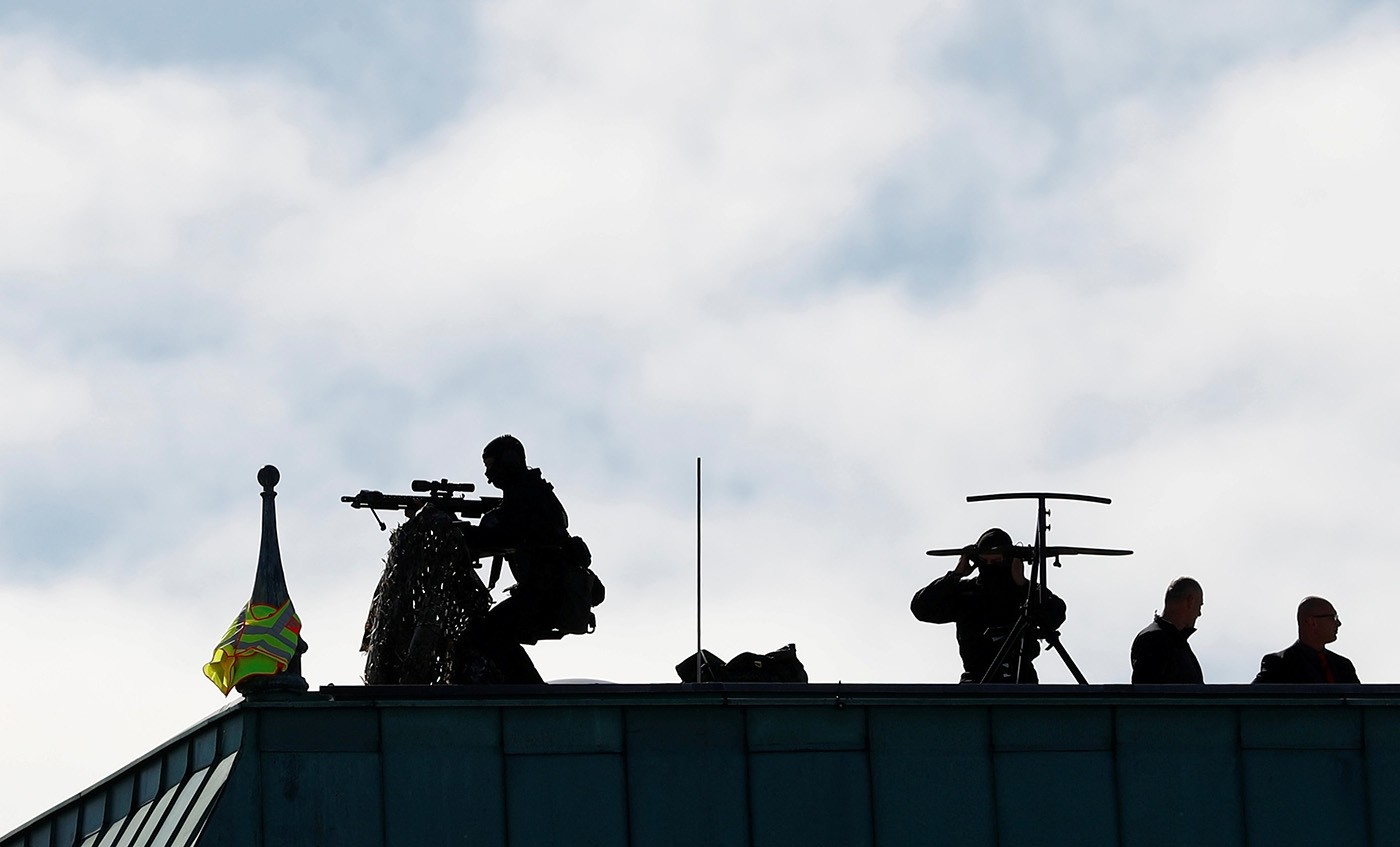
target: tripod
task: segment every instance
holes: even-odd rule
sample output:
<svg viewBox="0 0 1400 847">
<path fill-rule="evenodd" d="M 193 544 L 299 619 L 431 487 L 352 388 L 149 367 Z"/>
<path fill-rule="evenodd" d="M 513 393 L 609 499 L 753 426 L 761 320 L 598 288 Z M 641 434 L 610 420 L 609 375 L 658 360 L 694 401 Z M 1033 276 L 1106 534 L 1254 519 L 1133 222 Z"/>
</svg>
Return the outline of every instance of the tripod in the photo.
<svg viewBox="0 0 1400 847">
<path fill-rule="evenodd" d="M 1088 495 L 1053 493 L 1004 493 L 984 495 L 969 495 L 967 502 L 1015 499 L 1035 499 L 1039 502 L 1034 546 L 1017 546 L 1001 551 L 1008 559 L 1021 559 L 1031 563 L 1031 572 L 1018 617 L 980 681 L 984 683 L 990 682 L 1000 669 L 1008 663 L 1015 650 L 1015 667 L 1012 679 L 1020 681 L 1023 663 L 1029 661 L 1026 656 L 1026 636 L 1044 640 L 1062 659 L 1079 685 L 1088 683 L 1062 643 L 1058 631 L 1038 625 L 1036 618 L 1046 592 L 1047 558 L 1053 556 L 1055 566 L 1060 567 L 1060 556 L 1081 554 L 1115 556 L 1130 555 L 1133 551 L 1102 548 L 1047 546 L 1046 535 L 1049 528 L 1047 499 L 1075 500 L 1108 504 L 1110 499 Z M 964 549 L 927 550 L 927 555 L 963 555 Z"/>
</svg>

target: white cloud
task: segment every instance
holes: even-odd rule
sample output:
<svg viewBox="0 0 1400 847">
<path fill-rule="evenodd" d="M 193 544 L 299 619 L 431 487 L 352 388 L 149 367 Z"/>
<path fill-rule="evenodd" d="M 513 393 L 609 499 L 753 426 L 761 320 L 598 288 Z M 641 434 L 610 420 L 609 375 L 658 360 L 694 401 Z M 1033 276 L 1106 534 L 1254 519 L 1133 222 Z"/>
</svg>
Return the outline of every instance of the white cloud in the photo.
<svg viewBox="0 0 1400 847">
<path fill-rule="evenodd" d="M 483 17 L 491 56 L 501 60 L 479 107 L 424 148 L 410 152 L 376 178 L 346 192 L 331 210 L 317 210 L 280 231 L 253 297 L 279 292 L 279 310 L 295 322 L 315 315 L 364 336 L 483 330 L 504 321 L 536 329 L 587 318 L 626 328 L 691 321 L 708 296 L 759 283 L 766 266 L 782 274 L 794 255 L 821 247 L 893 154 L 925 135 L 931 121 L 924 83 L 891 46 L 916 18 L 912 12 L 781 15 L 776 10 L 704 13 L 700 22 L 670 18 L 672 12 L 620 13 L 610 4 L 579 5 L 563 17 L 551 9 L 547 24 L 534 20 L 538 10 L 523 4 L 498 6 Z M 398 295 L 388 300 L 373 295 L 382 286 L 393 285 Z M 775 37 L 790 23 L 798 30 Z"/>
<path fill-rule="evenodd" d="M 32 39 L 7 35 L 0 44 L 0 98 L 8 105 L 0 122 L 0 140 L 7 152 L 0 166 L 9 197 L 0 213 L 7 246 L 0 254 L 0 270 L 42 277 L 49 286 L 71 285 L 71 275 L 148 272 L 179 263 L 229 259 L 226 228 L 237 230 L 243 217 L 277 218 L 319 192 L 321 175 L 341 168 L 354 150 L 343 143 L 325 144 L 328 127 L 320 121 L 310 98 L 271 79 L 202 77 L 181 69 L 113 71 L 63 49 Z"/>
<path fill-rule="evenodd" d="M 82 378 L 65 371 L 61 365 L 34 363 L 15 350 L 0 347 L 0 385 L 5 386 L 7 411 L 0 423 L 0 447 L 40 443 L 53 443 L 80 426 L 90 409 L 90 389 Z"/>
</svg>

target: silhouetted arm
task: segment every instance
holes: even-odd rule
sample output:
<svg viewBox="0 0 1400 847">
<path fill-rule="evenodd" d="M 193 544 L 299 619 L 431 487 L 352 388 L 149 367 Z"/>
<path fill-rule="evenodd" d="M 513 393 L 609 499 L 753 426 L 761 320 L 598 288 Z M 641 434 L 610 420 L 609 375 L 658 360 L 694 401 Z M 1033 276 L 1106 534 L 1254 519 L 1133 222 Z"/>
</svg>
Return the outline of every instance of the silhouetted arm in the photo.
<svg viewBox="0 0 1400 847">
<path fill-rule="evenodd" d="M 955 622 L 961 609 L 960 578 L 956 571 L 951 571 L 916 593 L 911 601 L 910 610 L 919 621 L 933 623 Z"/>
<path fill-rule="evenodd" d="M 483 516 L 478 525 L 463 527 L 469 541 L 475 544 L 490 547 L 515 547 L 530 543 L 555 543 L 567 536 L 568 518 L 566 512 L 548 484 L 541 481 L 530 481 L 518 485 L 507 492 L 500 505 Z"/>
</svg>

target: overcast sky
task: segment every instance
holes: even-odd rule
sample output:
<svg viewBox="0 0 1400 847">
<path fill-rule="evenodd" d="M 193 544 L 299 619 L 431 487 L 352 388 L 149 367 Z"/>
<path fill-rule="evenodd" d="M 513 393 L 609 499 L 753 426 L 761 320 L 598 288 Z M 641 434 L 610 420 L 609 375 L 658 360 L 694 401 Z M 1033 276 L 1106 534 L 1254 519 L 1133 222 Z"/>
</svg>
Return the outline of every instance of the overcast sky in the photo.
<svg viewBox="0 0 1400 847">
<path fill-rule="evenodd" d="M 0 13 L 0 590 L 5 674 L 0 686 L 0 833 L 36 816 L 226 704 L 199 669 L 250 591 L 260 535 L 259 467 L 279 466 L 278 514 L 287 580 L 311 647 L 303 666 L 311 686 L 359 682 L 359 634 L 388 538 L 338 499 L 361 488 L 404 491 L 414 477 L 483 482 L 479 450 L 495 434 L 514 432 L 558 491 L 610 591 L 596 633 L 532 649 L 544 677 L 666 683 L 695 646 L 695 458 L 704 457 L 705 647 L 723 657 L 795 643 L 813 681 L 952 682 L 960 670 L 951 626 L 921 625 L 907 612 L 910 596 L 953 564 L 923 551 L 966 544 L 992 524 L 1032 541 L 1034 503 L 966 503 L 967 494 L 1065 490 L 1114 500 L 1053 505 L 1051 544 L 1132 548 L 1131 558 L 1069 558 L 1049 579 L 1070 608 L 1063 641 L 1092 683 L 1127 682 L 1129 645 L 1178 574 L 1202 580 L 1206 605 L 1193 644 L 1211 684 L 1250 681 L 1262 655 L 1292 643 L 1296 602 L 1309 593 L 1332 599 L 1345 621 L 1337 645 L 1367 682 L 1400 682 L 1389 617 L 1394 599 L 1400 277 L 1395 232 L 1400 175 L 1400 17 L 1388 3 L 1320 2 L 713 2 L 491 0 L 477 3 L 247 2 L 216 11 L 164 0 L 111 4 L 10 0 Z M 1037 662 L 1046 683 L 1072 680 L 1053 654 Z"/>
</svg>

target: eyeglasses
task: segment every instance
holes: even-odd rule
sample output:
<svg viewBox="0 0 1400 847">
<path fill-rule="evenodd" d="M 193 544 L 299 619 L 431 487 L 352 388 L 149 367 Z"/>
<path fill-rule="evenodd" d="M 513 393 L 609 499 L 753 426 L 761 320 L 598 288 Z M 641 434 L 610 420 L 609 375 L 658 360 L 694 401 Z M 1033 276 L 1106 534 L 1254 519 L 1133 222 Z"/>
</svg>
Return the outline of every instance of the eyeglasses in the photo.
<svg viewBox="0 0 1400 847">
<path fill-rule="evenodd" d="M 1340 616 L 1335 613 L 1330 614 L 1317 614 L 1311 615 L 1312 618 L 1329 619 L 1333 620 L 1340 625 L 1341 621 Z"/>
</svg>

